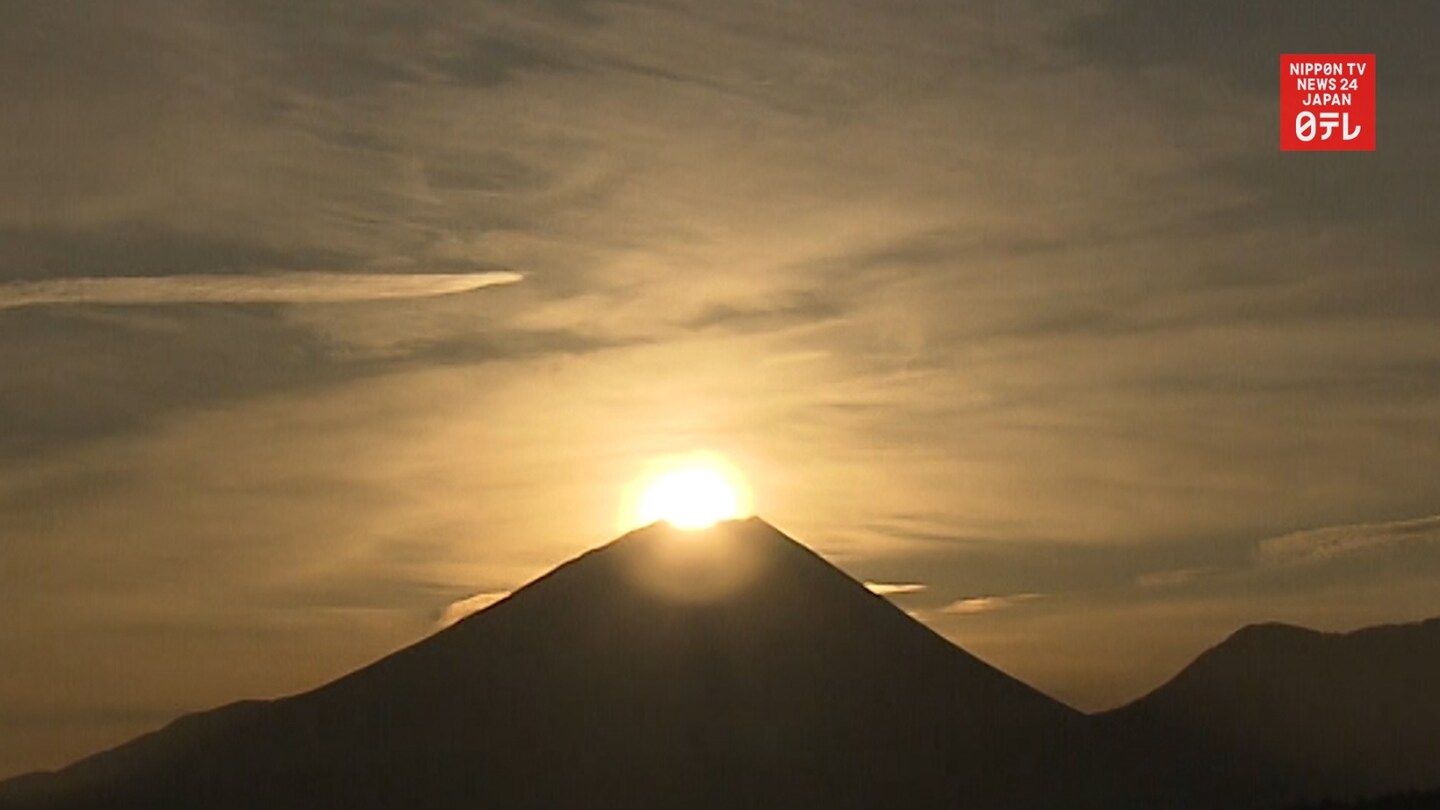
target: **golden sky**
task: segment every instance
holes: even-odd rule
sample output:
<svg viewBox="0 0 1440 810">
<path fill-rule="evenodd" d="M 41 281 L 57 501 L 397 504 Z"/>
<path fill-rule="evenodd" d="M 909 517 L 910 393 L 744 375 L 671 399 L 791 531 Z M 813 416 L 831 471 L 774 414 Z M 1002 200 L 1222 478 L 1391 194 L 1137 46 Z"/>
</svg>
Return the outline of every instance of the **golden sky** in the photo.
<svg viewBox="0 0 1440 810">
<path fill-rule="evenodd" d="M 1440 292 L 1436 216 L 1434 5 L 1100 0 L 1096 2 L 547 2 L 354 0 L 310 3 L 18 0 L 0 12 L 0 603 L 0 775 L 60 764 L 201 707 L 312 687 L 430 632 L 466 600 L 477 606 L 632 526 L 637 484 L 672 460 L 708 452 L 745 475 L 758 513 L 980 656 L 1077 707 L 1099 709 L 1136 697 L 1244 622 L 1277 619 L 1336 629 L 1440 614 Z M 1377 53 L 1378 151 L 1366 154 L 1279 154 L 1275 66 L 1288 51 Z"/>
</svg>

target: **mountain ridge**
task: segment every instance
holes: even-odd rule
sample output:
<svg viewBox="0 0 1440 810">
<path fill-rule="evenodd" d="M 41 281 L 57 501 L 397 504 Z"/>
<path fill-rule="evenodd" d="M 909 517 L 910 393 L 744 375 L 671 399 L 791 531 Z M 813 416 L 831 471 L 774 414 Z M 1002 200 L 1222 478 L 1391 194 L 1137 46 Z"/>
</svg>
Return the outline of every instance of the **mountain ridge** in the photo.
<svg viewBox="0 0 1440 810">
<path fill-rule="evenodd" d="M 570 559 L 485 609 L 400 650 L 311 690 L 270 701 L 242 701 L 179 718 L 162 728 L 61 769 L 0 782 L 0 809 L 212 808 L 577 807 L 875 806 L 1031 808 L 1259 808 L 1417 788 L 1352 746 L 1314 764 L 1302 743 L 1320 737 L 1313 715 L 1326 697 L 1384 681 L 1388 666 L 1403 698 L 1373 733 L 1410 739 L 1425 730 L 1429 670 L 1414 649 L 1440 648 L 1440 618 L 1334 634 L 1274 622 L 1245 626 L 1199 656 L 1171 680 L 1126 707 L 1086 717 L 945 639 L 808 548 L 756 517 L 693 533 L 655 523 Z M 1298 712 L 1287 706 L 1307 672 L 1331 673 L 1333 658 L 1359 671 L 1357 678 L 1324 684 Z M 1440 760 L 1422 747 L 1419 773 Z"/>
<path fill-rule="evenodd" d="M 1440 701 L 1434 697 L 1434 685 L 1440 682 L 1440 616 L 1415 622 L 1380 625 L 1344 632 L 1325 632 L 1275 622 L 1247 625 L 1202 653 L 1170 680 L 1131 703 L 1098 716 L 1130 738 L 1174 737 L 1235 763 L 1235 768 L 1274 787 L 1288 804 L 1373 796 L 1440 787 L 1440 736 L 1432 731 L 1440 725 Z"/>
<path fill-rule="evenodd" d="M 483 611 L 315 690 L 269 702 L 243 702 L 193 716 L 47 776 L 29 780 L 8 807 L 435 807 L 724 807 L 784 804 L 800 807 L 853 807 L 887 804 L 1032 808 L 1135 806 L 1106 751 L 1087 747 L 1088 719 L 945 640 L 800 544 L 757 518 L 684 533 L 663 525 L 644 527 L 562 565 Z"/>
</svg>

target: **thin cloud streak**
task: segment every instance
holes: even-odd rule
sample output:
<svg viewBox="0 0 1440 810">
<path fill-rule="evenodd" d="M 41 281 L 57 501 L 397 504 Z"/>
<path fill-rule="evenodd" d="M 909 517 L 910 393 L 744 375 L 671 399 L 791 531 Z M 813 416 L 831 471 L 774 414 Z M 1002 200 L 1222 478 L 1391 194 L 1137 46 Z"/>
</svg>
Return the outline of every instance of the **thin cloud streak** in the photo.
<svg viewBox="0 0 1440 810">
<path fill-rule="evenodd" d="M 79 304 L 114 306 L 213 303 L 250 303 L 315 304 L 425 298 L 468 292 L 491 286 L 513 284 L 524 279 L 520 273 L 497 271 L 448 274 L 288 273 L 231 275 L 176 275 L 145 277 L 86 277 L 0 284 L 0 310 L 32 306 Z"/>
<path fill-rule="evenodd" d="M 475 613 L 479 612 L 504 599 L 510 595 L 511 591 L 490 591 L 479 593 L 454 602 L 447 606 L 437 623 L 437 627 L 441 629 L 448 627 Z"/>
<path fill-rule="evenodd" d="M 1207 574 L 1214 573 L 1215 569 L 1207 567 L 1189 567 L 1154 571 L 1143 573 L 1135 577 L 1134 583 L 1141 588 L 1151 589 L 1156 588 L 1165 588 L 1183 585 Z"/>
<path fill-rule="evenodd" d="M 1335 526 L 1296 532 L 1259 541 L 1257 552 L 1259 563 L 1274 565 L 1302 565 L 1322 563 L 1341 557 L 1365 553 L 1376 553 L 1406 545 L 1440 543 L 1440 515 L 1415 519 L 1382 523 Z"/>
<path fill-rule="evenodd" d="M 863 585 L 873 593 L 883 596 L 902 595 L 923 592 L 927 586 L 921 583 L 893 583 L 866 581 Z"/>
<path fill-rule="evenodd" d="M 991 596 L 982 596 L 959 599 L 941 608 L 939 612 L 949 614 L 966 615 L 990 612 L 1011 607 L 1021 603 L 1040 598 L 1043 594 L 1035 593 L 1022 593 L 1013 595 Z"/>
</svg>

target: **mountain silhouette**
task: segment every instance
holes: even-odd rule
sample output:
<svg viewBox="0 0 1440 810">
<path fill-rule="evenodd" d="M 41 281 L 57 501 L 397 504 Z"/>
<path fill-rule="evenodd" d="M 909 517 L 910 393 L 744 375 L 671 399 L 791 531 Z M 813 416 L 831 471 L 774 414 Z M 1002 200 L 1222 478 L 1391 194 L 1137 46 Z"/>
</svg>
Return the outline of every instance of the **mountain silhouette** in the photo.
<svg viewBox="0 0 1440 810">
<path fill-rule="evenodd" d="M 0 806 L 18 808 L 539 808 L 935 807 L 952 808 L 1157 807 L 1161 801 L 1129 792 L 1127 770 L 1095 735 L 1095 721 L 1041 694 L 953 645 L 768 524 L 753 518 L 688 533 L 660 524 L 641 529 L 561 566 L 491 607 L 386 658 L 308 693 L 273 701 L 244 702 L 185 717 L 154 733 L 51 774 L 32 775 L 7 783 Z"/>
<path fill-rule="evenodd" d="M 1371 799 L 1363 799 L 1352 802 L 1343 802 L 1325 801 L 1291 808 L 1291 810 L 1440 810 L 1440 791 L 1432 791 L 1424 792 L 1414 791 Z"/>
<path fill-rule="evenodd" d="M 1144 697 L 1107 715 L 1104 720 L 1133 740 L 1177 740 L 1226 765 L 1229 780 L 1247 779 L 1274 792 L 1286 804 L 1327 799 L 1352 799 L 1440 787 L 1440 617 L 1417 623 L 1374 627 L 1345 634 L 1326 633 L 1282 624 L 1248 625 L 1203 654 L 1170 681 Z"/>
</svg>

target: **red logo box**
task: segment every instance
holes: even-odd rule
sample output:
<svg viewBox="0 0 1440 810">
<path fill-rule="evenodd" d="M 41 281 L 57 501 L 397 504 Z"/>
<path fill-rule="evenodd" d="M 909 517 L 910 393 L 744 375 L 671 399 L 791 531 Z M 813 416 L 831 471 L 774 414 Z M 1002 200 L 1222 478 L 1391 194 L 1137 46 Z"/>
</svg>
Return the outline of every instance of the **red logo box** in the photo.
<svg viewBox="0 0 1440 810">
<path fill-rule="evenodd" d="M 1280 147 L 1282 151 L 1375 151 L 1375 54 L 1283 54 L 1280 60 Z"/>
</svg>

